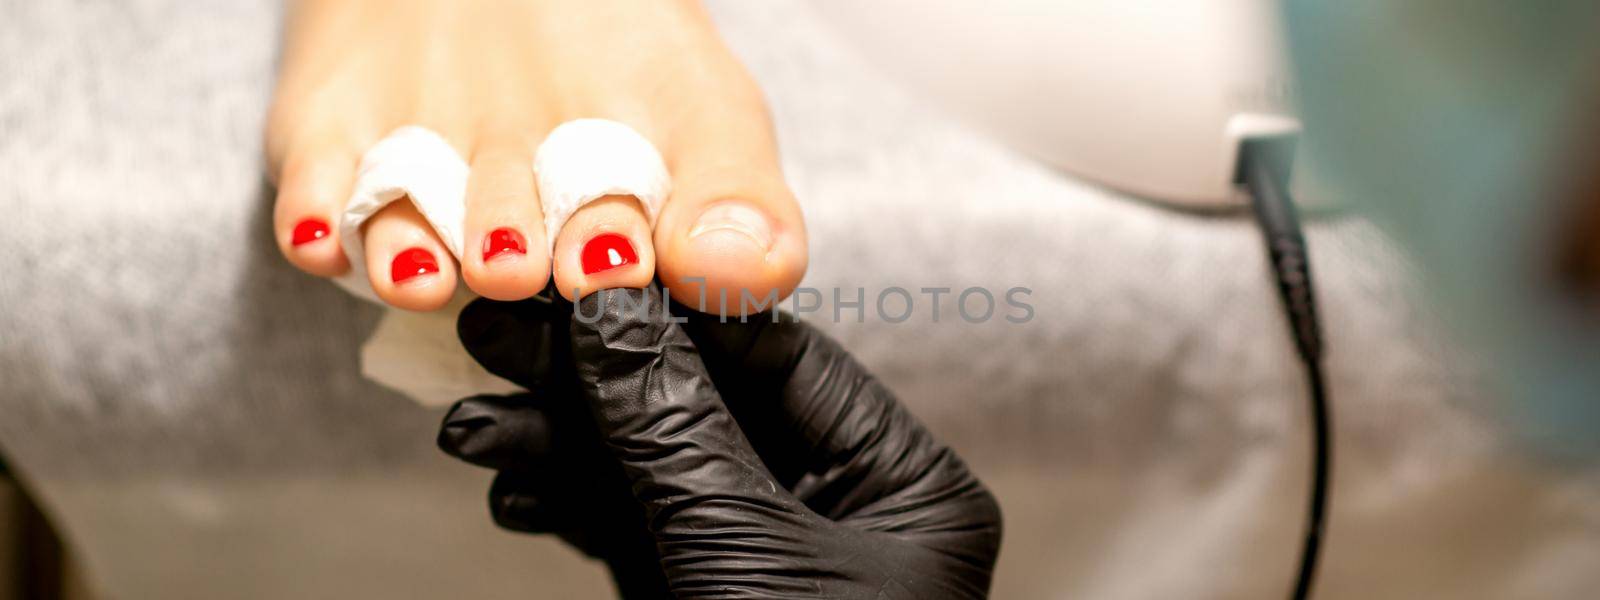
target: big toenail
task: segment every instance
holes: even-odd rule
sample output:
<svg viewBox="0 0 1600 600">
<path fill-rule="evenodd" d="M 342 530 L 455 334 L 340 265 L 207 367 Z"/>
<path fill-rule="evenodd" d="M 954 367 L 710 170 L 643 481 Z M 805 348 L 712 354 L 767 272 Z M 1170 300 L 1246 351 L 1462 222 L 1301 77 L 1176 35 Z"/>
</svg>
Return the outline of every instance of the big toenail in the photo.
<svg viewBox="0 0 1600 600">
<path fill-rule="evenodd" d="M 729 201 L 716 204 L 710 207 L 703 212 L 688 236 L 694 238 L 713 231 L 729 231 L 741 234 L 749 238 L 763 250 L 770 249 L 772 241 L 771 225 L 767 217 L 757 210 L 742 203 Z"/>
<path fill-rule="evenodd" d="M 299 222 L 293 229 L 291 240 L 292 246 L 299 246 L 307 243 L 326 238 L 330 232 L 330 225 L 324 220 L 313 218 L 308 218 Z"/>
<path fill-rule="evenodd" d="M 483 251 L 483 259 L 485 263 L 504 254 L 526 255 L 526 244 L 524 236 L 514 229 L 508 228 L 500 228 L 491 232 L 484 238 Z"/>
<path fill-rule="evenodd" d="M 584 274 L 588 275 L 639 262 L 636 253 L 630 242 L 623 236 L 612 233 L 604 233 L 593 238 L 586 243 L 581 252 L 581 264 Z"/>
<path fill-rule="evenodd" d="M 405 250 L 397 254 L 391 264 L 391 277 L 393 282 L 400 283 L 418 276 L 439 272 L 439 268 L 434 255 L 425 249 L 413 247 Z"/>
</svg>

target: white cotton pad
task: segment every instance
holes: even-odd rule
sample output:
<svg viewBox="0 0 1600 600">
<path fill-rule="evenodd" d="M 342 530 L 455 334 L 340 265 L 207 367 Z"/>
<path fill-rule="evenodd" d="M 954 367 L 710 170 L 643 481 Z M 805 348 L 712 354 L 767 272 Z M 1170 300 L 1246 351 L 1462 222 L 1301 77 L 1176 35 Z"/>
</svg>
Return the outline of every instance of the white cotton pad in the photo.
<svg viewBox="0 0 1600 600">
<path fill-rule="evenodd" d="M 375 302 L 379 301 L 369 284 L 361 226 L 366 220 L 393 201 L 407 197 L 425 218 L 450 252 L 459 258 L 463 251 L 465 196 L 469 170 L 468 163 L 439 135 L 421 126 L 405 126 L 397 129 L 381 140 L 363 155 L 352 194 L 341 217 L 339 225 L 342 248 L 352 267 L 349 273 L 335 279 L 336 283 L 354 295 Z"/>
<path fill-rule="evenodd" d="M 520 386 L 490 373 L 475 361 L 463 348 L 456 330 L 456 321 L 461 309 L 472 299 L 470 295 L 458 293 L 443 310 L 428 312 L 415 312 L 389 308 L 360 350 L 360 367 L 362 376 L 428 407 L 444 407 L 464 397 L 480 394 L 510 394 L 521 390 Z"/>
<path fill-rule="evenodd" d="M 459 259 L 463 251 L 465 198 L 469 169 L 467 162 L 439 135 L 421 126 L 404 126 L 387 135 L 363 155 L 352 194 L 339 221 L 342 248 L 353 268 L 334 282 L 355 296 L 381 304 L 369 284 L 361 226 L 371 217 L 391 202 L 407 197 L 430 224 L 447 249 Z M 379 325 L 361 349 L 362 372 L 368 379 L 397 391 L 426 406 L 441 406 L 472 393 L 505 393 L 517 387 L 486 372 L 461 348 L 455 333 L 455 316 L 470 297 L 460 286 L 448 310 L 422 314 L 389 308 Z"/>
<path fill-rule="evenodd" d="M 563 123 L 550 133 L 535 153 L 534 166 L 549 244 L 552 252 L 557 233 L 576 210 L 586 203 L 608 195 L 625 195 L 637 198 L 645 212 L 652 227 L 670 191 L 670 177 L 660 154 L 648 140 L 627 125 L 605 119 L 579 119 Z"/>
</svg>

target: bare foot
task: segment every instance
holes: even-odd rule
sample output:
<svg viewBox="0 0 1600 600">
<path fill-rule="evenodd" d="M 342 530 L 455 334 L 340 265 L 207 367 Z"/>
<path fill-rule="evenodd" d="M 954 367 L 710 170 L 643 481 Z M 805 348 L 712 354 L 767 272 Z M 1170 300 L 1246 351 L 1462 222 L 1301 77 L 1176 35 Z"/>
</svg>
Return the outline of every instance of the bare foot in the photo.
<svg viewBox="0 0 1600 600">
<path fill-rule="evenodd" d="M 805 271 L 807 252 L 802 216 L 780 170 L 773 134 L 760 91 L 722 42 L 701 5 L 689 0 L 300 0 L 291 11 L 281 72 L 266 134 L 271 173 L 278 185 L 274 222 L 279 246 L 289 261 L 310 274 L 335 277 L 351 268 L 340 248 L 335 222 L 350 194 L 360 155 L 383 136 L 402 125 L 420 125 L 442 134 L 471 165 L 466 202 L 465 249 L 459 265 L 409 202 L 395 202 L 368 221 L 363 230 L 370 285 L 384 302 L 413 311 L 443 307 L 454 292 L 458 273 L 473 292 L 504 301 L 529 297 L 543 288 L 552 274 L 564 297 L 610 287 L 644 287 L 657 273 L 678 299 L 709 298 L 712 312 L 725 289 L 734 313 L 742 290 L 757 298 L 789 295 Z M 551 257 L 532 171 L 533 152 L 552 127 L 585 116 L 626 122 L 653 142 L 665 158 L 674 185 L 653 232 L 636 199 L 611 196 L 584 206 L 558 232 Z"/>
</svg>

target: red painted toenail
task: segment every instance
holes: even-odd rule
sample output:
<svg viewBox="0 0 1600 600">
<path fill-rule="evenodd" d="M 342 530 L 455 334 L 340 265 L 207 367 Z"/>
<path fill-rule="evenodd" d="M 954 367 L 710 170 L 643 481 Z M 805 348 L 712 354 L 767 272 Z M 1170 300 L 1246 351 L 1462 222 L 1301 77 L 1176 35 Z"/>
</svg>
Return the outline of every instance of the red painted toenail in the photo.
<svg viewBox="0 0 1600 600">
<path fill-rule="evenodd" d="M 301 221 L 295 226 L 292 233 L 291 242 L 293 246 L 298 246 L 328 237 L 330 230 L 328 223 L 320 219 L 310 218 Z"/>
<path fill-rule="evenodd" d="M 500 228 L 491 232 L 484 238 L 483 259 L 486 262 L 505 253 L 526 254 L 525 239 L 523 235 L 511 228 Z"/>
<path fill-rule="evenodd" d="M 593 238 L 586 243 L 581 252 L 581 263 L 584 274 L 591 274 L 638 262 L 638 258 L 630 242 L 624 237 L 618 234 L 606 233 Z"/>
<path fill-rule="evenodd" d="M 439 267 L 433 254 L 421 248 L 411 248 L 398 253 L 391 263 L 391 278 L 396 284 L 421 275 L 439 272 Z"/>
</svg>

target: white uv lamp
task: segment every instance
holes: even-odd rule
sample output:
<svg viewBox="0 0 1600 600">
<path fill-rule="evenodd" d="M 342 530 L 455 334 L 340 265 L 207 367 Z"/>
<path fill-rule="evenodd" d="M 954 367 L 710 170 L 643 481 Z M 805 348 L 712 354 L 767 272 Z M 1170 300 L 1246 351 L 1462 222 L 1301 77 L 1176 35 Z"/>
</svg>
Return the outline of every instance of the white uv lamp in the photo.
<svg viewBox="0 0 1600 600">
<path fill-rule="evenodd" d="M 947 0 L 939 2 L 916 0 L 815 0 L 816 10 L 883 69 L 997 136 L 1006 143 L 1070 174 L 1138 197 L 1198 207 L 1239 205 L 1246 200 L 1234 180 L 1241 139 L 1297 133 L 1279 15 L 1271 0 L 1220 0 L 1177 2 L 1137 2 L 1125 0 Z"/>
</svg>

